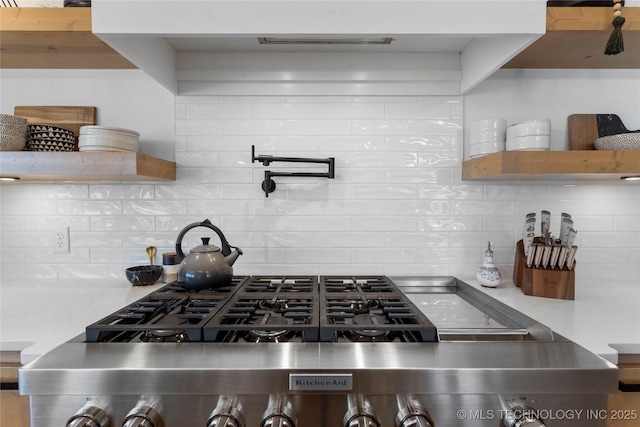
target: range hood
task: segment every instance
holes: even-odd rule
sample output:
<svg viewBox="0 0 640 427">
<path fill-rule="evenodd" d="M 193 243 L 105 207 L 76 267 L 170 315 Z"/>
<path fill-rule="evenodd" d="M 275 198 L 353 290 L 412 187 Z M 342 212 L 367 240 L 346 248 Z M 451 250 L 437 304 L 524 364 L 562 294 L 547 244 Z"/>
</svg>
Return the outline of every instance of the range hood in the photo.
<svg viewBox="0 0 640 427">
<path fill-rule="evenodd" d="M 311 95 L 463 95 L 545 33 L 546 0 L 349 0 L 92 0 L 93 32 L 127 59 L 174 93 L 181 95 L 241 94 L 262 95 L 300 94 Z"/>
</svg>

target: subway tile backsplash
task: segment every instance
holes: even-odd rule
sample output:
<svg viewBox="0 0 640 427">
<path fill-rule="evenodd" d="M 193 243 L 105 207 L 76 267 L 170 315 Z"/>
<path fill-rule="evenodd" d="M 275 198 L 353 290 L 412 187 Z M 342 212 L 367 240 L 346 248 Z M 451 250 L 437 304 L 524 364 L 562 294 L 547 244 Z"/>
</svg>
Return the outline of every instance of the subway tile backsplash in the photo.
<svg viewBox="0 0 640 427">
<path fill-rule="evenodd" d="M 496 261 L 505 278 L 511 278 L 514 247 L 525 213 L 546 209 L 552 211 L 552 231 L 556 231 L 561 211 L 572 213 L 579 233 L 578 278 L 637 280 L 640 274 L 639 235 L 640 187 L 615 183 L 495 183 L 461 182 L 459 169 L 463 156 L 464 98 L 428 96 L 360 97 L 229 97 L 177 96 L 176 101 L 176 156 L 178 181 L 166 183 L 13 184 L 1 186 L 2 280 L 122 278 L 125 267 L 148 263 L 145 246 L 157 245 L 159 254 L 173 250 L 176 237 L 184 226 L 207 218 L 220 227 L 231 244 L 243 248 L 244 254 L 233 267 L 238 274 L 390 274 L 452 275 L 473 279 L 488 240 L 493 241 Z M 250 161 L 252 144 L 257 154 L 336 159 L 336 179 L 276 177 L 277 189 L 266 198 L 261 187 L 264 171 L 326 171 L 326 165 L 274 163 L 267 167 Z M 53 231 L 65 226 L 70 228 L 71 254 L 53 254 Z M 185 249 L 197 244 L 204 229 L 194 229 L 185 240 Z"/>
</svg>

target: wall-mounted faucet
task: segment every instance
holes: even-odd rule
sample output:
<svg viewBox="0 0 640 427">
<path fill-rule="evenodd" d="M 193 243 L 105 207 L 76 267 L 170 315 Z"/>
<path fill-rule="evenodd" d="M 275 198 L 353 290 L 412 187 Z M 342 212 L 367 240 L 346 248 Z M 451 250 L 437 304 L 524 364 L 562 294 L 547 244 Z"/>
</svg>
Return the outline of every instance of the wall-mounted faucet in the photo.
<svg viewBox="0 0 640 427">
<path fill-rule="evenodd" d="M 261 185 L 265 193 L 265 197 L 268 197 L 268 194 L 275 191 L 276 183 L 271 179 L 274 177 L 287 177 L 291 176 L 300 177 L 320 177 L 332 179 L 335 177 L 335 158 L 331 157 L 326 159 L 310 158 L 282 157 L 277 157 L 269 155 L 255 155 L 255 146 L 252 144 L 252 164 L 256 161 L 261 162 L 265 167 L 274 162 L 316 163 L 327 164 L 328 166 L 328 171 L 320 173 L 308 172 L 277 172 L 265 171 L 265 178 Z"/>
</svg>

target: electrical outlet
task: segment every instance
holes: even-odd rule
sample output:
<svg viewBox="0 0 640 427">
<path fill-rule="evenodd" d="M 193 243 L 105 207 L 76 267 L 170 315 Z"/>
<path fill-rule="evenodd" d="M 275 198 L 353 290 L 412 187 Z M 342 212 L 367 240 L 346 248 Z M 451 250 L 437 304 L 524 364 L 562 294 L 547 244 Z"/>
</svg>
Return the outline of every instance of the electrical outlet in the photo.
<svg viewBox="0 0 640 427">
<path fill-rule="evenodd" d="M 69 229 L 69 227 L 65 227 L 58 230 L 53 233 L 54 237 L 53 242 L 53 253 L 66 253 L 70 252 Z"/>
</svg>

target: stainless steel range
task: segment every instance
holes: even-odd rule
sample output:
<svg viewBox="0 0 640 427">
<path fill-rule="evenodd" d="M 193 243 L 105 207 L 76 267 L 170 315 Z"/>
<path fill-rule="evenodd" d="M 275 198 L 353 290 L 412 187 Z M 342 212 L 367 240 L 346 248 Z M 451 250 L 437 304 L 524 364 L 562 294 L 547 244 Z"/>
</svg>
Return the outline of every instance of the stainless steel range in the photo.
<svg viewBox="0 0 640 427">
<path fill-rule="evenodd" d="M 531 319 L 453 277 L 319 276 L 236 276 L 229 288 L 192 292 L 171 283 L 86 328 L 86 333 L 64 344 L 20 370 L 20 393 L 30 395 L 32 426 L 107 427 L 117 426 L 310 427 L 547 426 L 606 426 L 607 395 L 617 389 L 617 368 Z"/>
</svg>

